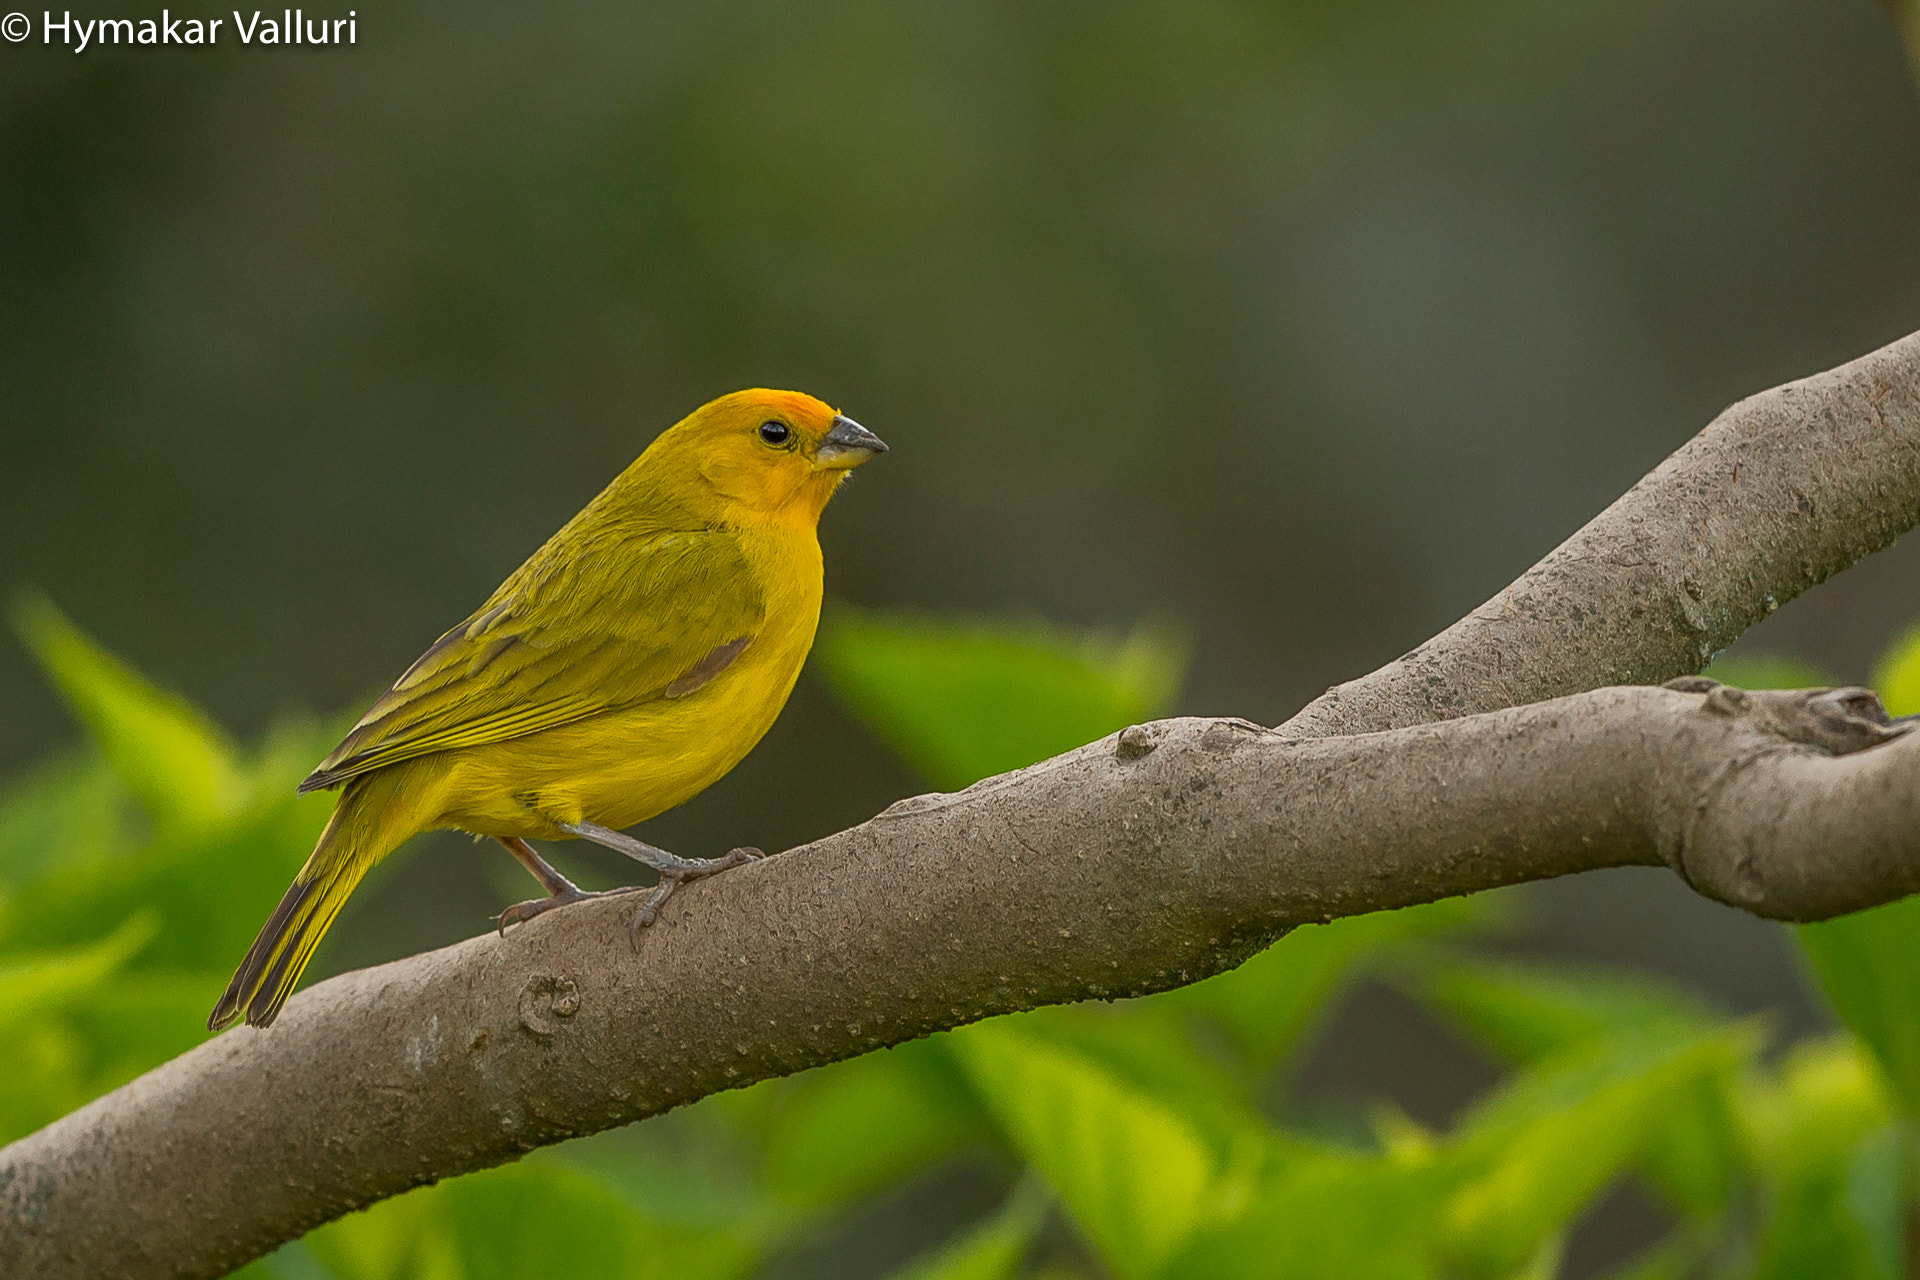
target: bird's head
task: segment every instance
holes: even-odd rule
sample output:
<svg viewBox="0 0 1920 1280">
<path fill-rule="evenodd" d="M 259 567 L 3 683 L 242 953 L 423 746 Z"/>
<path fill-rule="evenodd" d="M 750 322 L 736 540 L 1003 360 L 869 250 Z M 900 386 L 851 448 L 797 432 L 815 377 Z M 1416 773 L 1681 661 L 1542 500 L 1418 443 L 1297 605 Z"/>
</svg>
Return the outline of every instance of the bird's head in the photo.
<svg viewBox="0 0 1920 1280">
<path fill-rule="evenodd" d="M 745 512 L 771 519 L 817 521 L 829 498 L 852 469 L 888 448 L 877 436 L 813 396 L 791 391 L 754 389 L 736 392 L 710 402 L 664 433 L 643 457 L 680 473 L 673 477 Z"/>
</svg>

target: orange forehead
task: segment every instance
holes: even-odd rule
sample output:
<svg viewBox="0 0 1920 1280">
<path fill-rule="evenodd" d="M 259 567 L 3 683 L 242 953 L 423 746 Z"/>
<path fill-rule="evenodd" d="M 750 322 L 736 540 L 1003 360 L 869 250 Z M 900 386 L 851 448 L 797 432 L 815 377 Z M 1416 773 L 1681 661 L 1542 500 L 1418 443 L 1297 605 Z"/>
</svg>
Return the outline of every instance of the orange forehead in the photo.
<svg viewBox="0 0 1920 1280">
<path fill-rule="evenodd" d="M 795 391 L 756 388 L 731 393 L 712 402 L 705 411 L 728 419 L 752 417 L 781 417 L 818 430 L 826 429 L 835 415 L 835 409 L 809 394 Z"/>
</svg>

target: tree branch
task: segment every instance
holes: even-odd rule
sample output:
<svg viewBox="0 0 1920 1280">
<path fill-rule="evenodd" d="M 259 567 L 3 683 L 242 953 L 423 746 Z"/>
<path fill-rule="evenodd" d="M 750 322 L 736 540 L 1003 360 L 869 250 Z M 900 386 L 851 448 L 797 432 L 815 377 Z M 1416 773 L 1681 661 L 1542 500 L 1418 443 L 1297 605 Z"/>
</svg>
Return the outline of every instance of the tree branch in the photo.
<svg viewBox="0 0 1920 1280">
<path fill-rule="evenodd" d="M 1920 737 L 1888 725 L 1863 690 L 1816 696 L 1621 687 L 1503 711 L 1495 706 L 1616 679 L 1660 679 L 1692 669 L 1770 606 L 1881 546 L 1920 516 L 1920 334 L 1843 368 L 1739 404 L 1519 582 L 1418 652 L 1322 698 L 1278 733 L 1235 720 L 1178 720 L 1134 729 L 956 795 L 909 799 L 861 826 L 678 894 L 634 953 L 620 902 L 585 903 L 512 931 L 331 980 L 296 996 L 272 1031 L 232 1031 L 0 1152 L 0 1274 L 42 1277 L 216 1275 L 351 1209 L 440 1178 L 497 1164 L 536 1146 L 626 1123 L 710 1094 L 1017 1008 L 1164 989 L 1229 967 L 1293 926 L 1602 866 L 1670 864 L 1703 893 L 1779 918 L 1818 919 L 1903 896 L 1920 883 Z M 1311 739 L 1376 724 L 1405 726 L 1388 733 Z"/>
</svg>

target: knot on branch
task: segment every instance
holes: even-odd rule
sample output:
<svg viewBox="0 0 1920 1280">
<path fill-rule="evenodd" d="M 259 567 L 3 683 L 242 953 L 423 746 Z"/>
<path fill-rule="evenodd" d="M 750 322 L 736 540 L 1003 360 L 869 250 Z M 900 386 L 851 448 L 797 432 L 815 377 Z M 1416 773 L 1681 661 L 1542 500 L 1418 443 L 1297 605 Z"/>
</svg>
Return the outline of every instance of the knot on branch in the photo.
<svg viewBox="0 0 1920 1280">
<path fill-rule="evenodd" d="M 1115 754 L 1121 760 L 1137 759 L 1151 753 L 1158 745 L 1159 731 L 1155 726 L 1147 724 L 1134 724 L 1122 730 L 1116 739 Z"/>
<path fill-rule="evenodd" d="M 1703 713 L 1747 719 L 1753 727 L 1773 737 L 1840 756 L 1874 747 L 1906 734 L 1913 726 L 1911 720 L 1892 720 L 1875 692 L 1863 687 L 1852 687 L 1783 691 L 1747 691 L 1701 676 L 1686 676 L 1667 682 L 1664 687 L 1677 692 L 1703 694 Z"/>
<path fill-rule="evenodd" d="M 562 974 L 536 973 L 522 986 L 518 1001 L 519 1022 L 522 1028 L 542 1043 L 550 1043 L 560 1026 L 560 1020 L 572 1018 L 580 1008 L 579 992 L 573 981 Z"/>
</svg>

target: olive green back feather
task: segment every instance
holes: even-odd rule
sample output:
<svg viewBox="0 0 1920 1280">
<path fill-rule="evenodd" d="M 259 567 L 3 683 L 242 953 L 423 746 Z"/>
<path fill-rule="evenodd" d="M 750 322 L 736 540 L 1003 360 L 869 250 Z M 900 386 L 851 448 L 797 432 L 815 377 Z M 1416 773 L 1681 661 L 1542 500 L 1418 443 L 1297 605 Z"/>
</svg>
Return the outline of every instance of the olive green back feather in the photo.
<svg viewBox="0 0 1920 1280">
<path fill-rule="evenodd" d="M 731 661 L 765 621 L 766 599 L 732 535 L 724 530 L 649 532 L 594 526 L 576 518 L 506 582 L 473 616 L 441 637 L 394 685 L 299 787 L 302 792 L 331 787 L 366 772 L 433 752 L 500 742 L 681 692 Z"/>
</svg>

